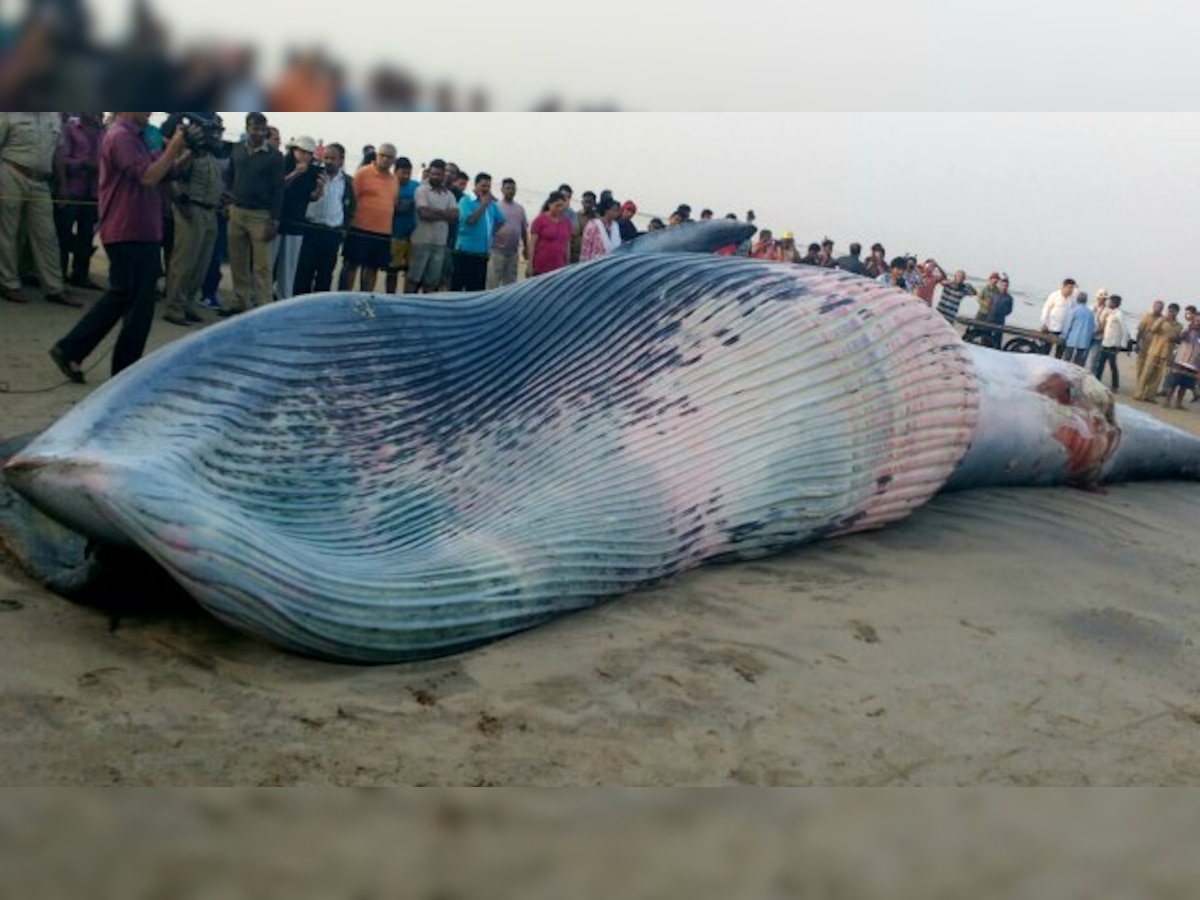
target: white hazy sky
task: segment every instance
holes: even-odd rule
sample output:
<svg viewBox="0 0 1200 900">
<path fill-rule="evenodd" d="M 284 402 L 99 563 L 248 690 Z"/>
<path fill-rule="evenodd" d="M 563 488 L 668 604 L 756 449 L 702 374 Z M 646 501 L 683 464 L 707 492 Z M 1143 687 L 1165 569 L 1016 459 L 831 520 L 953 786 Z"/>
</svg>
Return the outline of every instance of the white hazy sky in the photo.
<svg viewBox="0 0 1200 900">
<path fill-rule="evenodd" d="M 308 133 L 352 148 L 389 139 L 417 163 L 435 154 L 522 181 L 526 203 L 564 179 L 578 190 L 610 187 L 646 210 L 664 214 L 681 202 L 742 214 L 753 207 L 766 227 L 795 230 L 799 239 L 882 240 L 891 254 L 912 251 L 979 274 L 1000 267 L 1031 293 L 1047 292 L 1069 274 L 1090 291 L 1102 286 L 1121 293 L 1132 311 L 1158 297 L 1195 302 L 1192 274 L 1198 246 L 1196 148 L 1200 146 L 1199 114 L 1155 111 L 1198 104 L 1200 7 L 1196 0 L 1028 0 L 860 0 L 848 5 L 806 0 L 740 5 L 723 0 L 606 0 L 601 4 L 565 4 L 558 0 L 462 0 L 439 6 L 360 0 L 338 7 L 222 0 L 146 0 L 169 24 L 177 48 L 202 40 L 254 42 L 269 81 L 288 47 L 320 47 L 345 66 L 353 84 L 372 65 L 408 69 L 426 87 L 445 81 L 461 89 L 484 86 L 495 109 L 522 110 L 553 94 L 572 107 L 612 102 L 622 108 L 673 112 L 535 115 L 521 114 L 270 114 L 286 135 Z M 130 0 L 89 0 L 99 36 L 116 41 L 129 17 Z M 993 106 L 1027 112 L 967 112 Z M 922 112 L 832 112 L 855 108 Z"/>
<path fill-rule="evenodd" d="M 1074 276 L 1089 293 L 1102 286 L 1123 295 L 1130 311 L 1146 308 L 1155 296 L 1191 303 L 1200 299 L 1195 272 L 1200 236 L 1196 150 L 1200 145 L 1200 113 L 586 113 L 570 114 L 270 113 L 285 138 L 300 134 L 342 142 L 355 160 L 362 144 L 391 141 L 417 165 L 439 154 L 475 171 L 518 178 L 526 206 L 540 205 L 545 191 L 567 180 L 576 190 L 612 188 L 618 197 L 635 199 L 643 211 L 665 214 L 680 203 L 743 215 L 753 207 L 763 227 L 795 230 L 798 242 L 833 236 L 841 250 L 851 241 L 883 242 L 891 256 L 910 251 L 977 274 L 1001 268 L 1029 292 L 1049 292 L 1066 276 Z M 232 137 L 240 130 L 241 114 L 224 113 Z"/>
<path fill-rule="evenodd" d="M 485 85 L 498 109 L 526 109 L 552 91 L 575 104 L 616 101 L 624 108 L 686 110 L 985 109 L 991 107 L 1031 110 L 1167 109 L 1196 104 L 1196 40 L 1200 9 L 1194 0 L 856 0 L 851 5 L 812 0 L 740 4 L 726 0 L 606 0 L 599 4 L 566 4 L 559 0 L 462 0 L 440 5 L 416 5 L 386 0 L 356 0 L 342 5 L 213 0 L 145 0 L 168 23 L 179 44 L 208 37 L 255 41 L 268 74 L 287 46 L 320 44 L 355 73 L 379 63 L 409 68 L 426 81 L 447 80 L 461 86 Z M 90 0 L 99 34 L 113 40 L 128 21 L 129 0 Z"/>
</svg>

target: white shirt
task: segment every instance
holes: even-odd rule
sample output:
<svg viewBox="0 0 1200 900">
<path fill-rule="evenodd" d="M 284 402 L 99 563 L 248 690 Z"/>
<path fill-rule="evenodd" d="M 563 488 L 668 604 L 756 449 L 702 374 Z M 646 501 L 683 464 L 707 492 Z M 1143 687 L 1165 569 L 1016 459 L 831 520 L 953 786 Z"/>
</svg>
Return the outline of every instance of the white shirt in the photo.
<svg viewBox="0 0 1200 900">
<path fill-rule="evenodd" d="M 598 223 L 601 239 L 604 246 L 606 254 L 611 252 L 622 244 L 619 227 L 616 221 L 611 222 L 606 226 L 601 219 Z"/>
<path fill-rule="evenodd" d="M 1107 349 L 1124 349 L 1131 339 L 1125 324 L 1120 309 L 1105 309 L 1102 315 L 1102 327 L 1103 331 L 1102 346 Z"/>
<path fill-rule="evenodd" d="M 1061 333 L 1065 315 L 1071 304 L 1070 299 L 1063 296 L 1061 289 L 1050 294 L 1044 305 L 1041 319 L 1043 327 L 1054 333 Z"/>
<path fill-rule="evenodd" d="M 306 210 L 306 218 L 309 222 L 326 226 L 332 228 L 340 228 L 345 224 L 343 220 L 344 214 L 343 203 L 348 178 L 344 172 L 339 171 L 338 175 L 330 179 L 326 185 L 321 199 L 309 203 Z"/>
</svg>

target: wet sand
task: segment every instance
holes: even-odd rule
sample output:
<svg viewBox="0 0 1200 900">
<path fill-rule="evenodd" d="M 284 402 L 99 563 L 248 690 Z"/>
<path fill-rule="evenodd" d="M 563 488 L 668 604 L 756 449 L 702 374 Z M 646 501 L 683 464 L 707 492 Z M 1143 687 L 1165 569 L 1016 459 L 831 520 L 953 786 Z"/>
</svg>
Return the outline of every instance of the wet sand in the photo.
<svg viewBox="0 0 1200 900">
<path fill-rule="evenodd" d="M 880 531 L 810 546 L 766 561 L 706 568 L 469 654 L 429 663 L 371 668 L 339 666 L 292 657 L 230 630 L 188 603 L 132 614 L 78 606 L 45 591 L 9 566 L 0 565 L 0 648 L 6 672 L 0 687 L 0 782 L 11 784 L 455 784 L 556 785 L 629 784 L 883 785 L 904 784 L 1185 784 L 1199 779 L 1200 676 L 1197 538 L 1200 533 L 1200 485 L 1163 483 L 1119 486 L 1098 494 L 1066 489 L 988 490 L 940 497 L 906 521 Z M 12 391 L 50 389 L 60 380 L 45 351 L 80 313 L 38 302 L 0 308 L 0 380 Z M 91 391 L 108 372 L 105 359 L 82 386 L 0 395 L 0 436 L 43 427 Z M 1183 413 L 1142 406 L 1200 434 L 1200 404 Z M 156 319 L 152 347 L 188 333 Z M 1132 388 L 1132 368 L 1126 359 L 1123 400 Z"/>
</svg>

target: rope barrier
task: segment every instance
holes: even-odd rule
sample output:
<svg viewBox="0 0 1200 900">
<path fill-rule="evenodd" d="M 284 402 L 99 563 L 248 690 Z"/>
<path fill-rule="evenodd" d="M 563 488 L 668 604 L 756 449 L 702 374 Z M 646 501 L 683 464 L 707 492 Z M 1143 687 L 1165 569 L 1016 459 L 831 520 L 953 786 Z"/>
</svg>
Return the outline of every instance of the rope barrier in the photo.
<svg viewBox="0 0 1200 900">
<path fill-rule="evenodd" d="M 0 381 L 0 394 L 15 396 L 37 395 L 52 393 L 76 382 L 65 379 L 47 387 L 26 389 L 13 389 L 8 381 Z M 95 361 L 84 370 L 85 374 L 89 374 L 109 359 L 115 347 L 116 338 L 112 338 L 103 353 L 95 357 Z"/>
</svg>

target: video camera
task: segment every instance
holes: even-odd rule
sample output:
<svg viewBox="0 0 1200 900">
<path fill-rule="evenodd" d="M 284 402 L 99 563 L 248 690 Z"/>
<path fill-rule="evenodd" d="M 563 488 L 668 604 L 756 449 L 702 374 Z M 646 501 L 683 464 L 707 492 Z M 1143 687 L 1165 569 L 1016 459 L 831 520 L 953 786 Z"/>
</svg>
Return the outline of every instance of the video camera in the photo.
<svg viewBox="0 0 1200 900">
<path fill-rule="evenodd" d="M 203 112 L 170 112 L 160 127 L 161 134 L 169 141 L 181 125 L 186 129 L 193 125 L 198 126 L 203 132 L 201 139 L 195 139 L 185 131 L 185 141 L 193 151 L 212 149 L 224 127 L 221 117 L 215 113 Z"/>
</svg>

